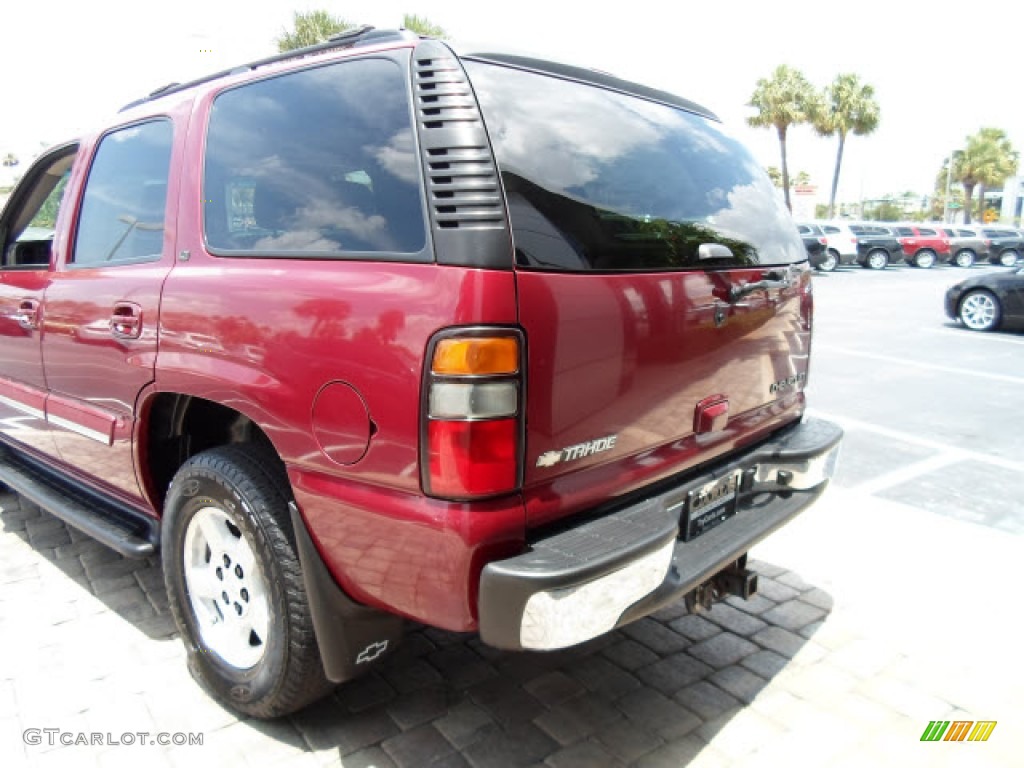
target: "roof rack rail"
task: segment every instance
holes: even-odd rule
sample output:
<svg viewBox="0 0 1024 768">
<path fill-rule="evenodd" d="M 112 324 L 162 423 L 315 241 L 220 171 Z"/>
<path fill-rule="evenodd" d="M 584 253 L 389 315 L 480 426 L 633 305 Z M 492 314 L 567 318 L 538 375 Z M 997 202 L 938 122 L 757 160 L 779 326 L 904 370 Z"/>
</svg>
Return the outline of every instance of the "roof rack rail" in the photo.
<svg viewBox="0 0 1024 768">
<path fill-rule="evenodd" d="M 165 85 L 153 91 L 146 96 L 124 105 L 118 112 L 122 112 L 159 97 L 181 91 L 225 77 L 282 61 L 299 58 L 335 49 L 374 44 L 391 40 L 400 40 L 420 37 L 414 33 L 406 30 L 377 29 L 369 25 L 362 25 L 330 37 L 327 41 L 260 59 L 183 83 L 173 83 Z"/>
</svg>

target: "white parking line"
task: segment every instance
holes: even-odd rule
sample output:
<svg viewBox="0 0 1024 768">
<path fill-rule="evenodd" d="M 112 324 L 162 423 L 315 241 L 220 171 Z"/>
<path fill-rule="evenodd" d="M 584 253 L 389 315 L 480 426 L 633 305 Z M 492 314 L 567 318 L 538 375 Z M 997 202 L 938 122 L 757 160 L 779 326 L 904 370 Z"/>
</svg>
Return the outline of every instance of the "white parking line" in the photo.
<svg viewBox="0 0 1024 768">
<path fill-rule="evenodd" d="M 969 339 L 973 342 L 974 339 L 996 342 L 1012 345 L 1024 346 L 1024 339 L 1010 338 L 1003 335 L 972 332 L 966 330 L 948 329 L 939 329 L 928 328 L 919 330 L 925 333 L 953 336 L 956 336 L 962 339 Z"/>
<path fill-rule="evenodd" d="M 913 463 L 907 466 L 881 475 L 853 486 L 849 489 L 869 494 L 873 494 L 891 487 L 902 484 L 923 475 L 957 463 L 963 460 L 962 456 L 951 452 L 945 452 Z"/>
<path fill-rule="evenodd" d="M 871 432 L 880 436 L 931 449 L 937 452 L 939 456 L 929 458 L 911 465 L 910 467 L 929 461 L 942 459 L 941 464 L 949 463 L 947 459 L 954 461 L 976 461 L 1016 472 L 1024 473 L 1024 462 L 1015 461 L 991 454 L 963 449 L 951 444 L 943 443 L 923 438 L 917 435 L 846 417 L 837 414 L 808 409 L 808 414 L 833 421 L 847 430 Z"/>
<path fill-rule="evenodd" d="M 868 359 L 925 370 L 954 374 L 960 376 L 969 376 L 1008 383 L 1024 385 L 1024 378 L 1020 377 L 962 368 L 951 367 L 911 360 L 904 358 L 881 355 L 829 345 L 821 345 L 817 347 L 819 354 L 838 353 Z"/>
</svg>

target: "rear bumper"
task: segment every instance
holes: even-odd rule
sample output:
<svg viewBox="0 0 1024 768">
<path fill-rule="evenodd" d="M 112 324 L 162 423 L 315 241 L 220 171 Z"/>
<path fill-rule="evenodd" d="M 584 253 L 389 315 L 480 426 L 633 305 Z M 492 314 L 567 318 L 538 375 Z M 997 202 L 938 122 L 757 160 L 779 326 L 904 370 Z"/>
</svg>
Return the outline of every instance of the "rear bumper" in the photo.
<svg viewBox="0 0 1024 768">
<path fill-rule="evenodd" d="M 750 548 L 816 500 L 834 473 L 842 432 L 835 424 L 809 418 L 770 440 L 650 498 L 569 529 L 531 542 L 528 553 L 491 563 L 482 570 L 479 597 L 479 627 L 482 640 L 492 646 L 510 649 L 553 649 L 580 643 L 640 618 L 689 593 L 741 558 Z M 687 514 L 693 492 L 728 476 L 738 477 L 735 514 L 688 541 L 683 540 L 681 523 Z"/>
</svg>

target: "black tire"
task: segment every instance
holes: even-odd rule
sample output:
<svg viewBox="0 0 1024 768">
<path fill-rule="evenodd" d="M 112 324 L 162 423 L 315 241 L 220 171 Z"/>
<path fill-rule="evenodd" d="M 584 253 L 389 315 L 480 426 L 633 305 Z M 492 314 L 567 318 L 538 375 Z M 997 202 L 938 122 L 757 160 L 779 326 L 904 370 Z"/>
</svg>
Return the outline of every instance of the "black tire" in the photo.
<svg viewBox="0 0 1024 768">
<path fill-rule="evenodd" d="M 295 712 L 328 692 L 334 686 L 325 679 L 288 512 L 290 493 L 276 458 L 249 444 L 218 447 L 193 456 L 177 472 L 168 491 L 162 525 L 163 570 L 172 612 L 188 653 L 188 666 L 194 678 L 213 697 L 235 711 L 259 718 L 272 718 Z M 214 570 L 228 592 L 206 603 L 197 587 L 194 600 L 189 591 L 189 577 L 197 584 L 198 565 L 205 557 L 207 578 Z M 253 590 L 253 604 L 238 608 L 239 615 L 259 604 L 262 638 L 253 628 L 241 644 L 245 619 L 234 619 L 229 599 L 249 602 L 246 586 Z M 225 561 L 223 570 L 210 542 L 219 536 L 236 547 L 224 550 L 223 558 L 238 553 L 237 562 L 250 559 L 259 567 L 242 569 Z M 247 644 L 251 647 L 244 657 L 260 655 L 251 666 L 233 664 L 221 655 Z M 211 521 L 217 536 L 204 538 L 202 521 Z M 242 627 L 241 633 L 230 631 L 232 622 Z M 234 633 L 235 637 L 227 644 L 224 638 Z"/>
<path fill-rule="evenodd" d="M 864 267 L 874 270 L 883 270 L 889 265 L 889 254 L 885 249 L 877 248 L 868 252 L 865 258 Z"/>
<path fill-rule="evenodd" d="M 964 268 L 968 268 L 972 267 L 976 260 L 976 255 L 974 251 L 970 249 L 962 249 L 955 254 L 953 261 L 958 267 Z"/>
<path fill-rule="evenodd" d="M 1015 266 L 1018 260 L 1019 256 L 1016 250 L 1009 249 L 1002 252 L 999 256 L 999 262 L 1002 266 L 1009 267 Z"/>
<path fill-rule="evenodd" d="M 993 331 L 999 327 L 1001 320 L 1001 306 L 997 297 L 988 290 L 976 289 L 968 292 L 961 298 L 957 311 L 958 317 L 967 329 L 982 332 Z"/>
<path fill-rule="evenodd" d="M 930 249 L 922 249 L 915 253 L 913 260 L 913 266 L 924 269 L 929 269 L 933 267 L 937 259 L 936 253 Z"/>
<path fill-rule="evenodd" d="M 816 269 L 824 273 L 834 272 L 839 264 L 839 259 L 838 255 L 835 251 L 830 249 L 825 252 L 823 261 L 817 265 Z"/>
</svg>

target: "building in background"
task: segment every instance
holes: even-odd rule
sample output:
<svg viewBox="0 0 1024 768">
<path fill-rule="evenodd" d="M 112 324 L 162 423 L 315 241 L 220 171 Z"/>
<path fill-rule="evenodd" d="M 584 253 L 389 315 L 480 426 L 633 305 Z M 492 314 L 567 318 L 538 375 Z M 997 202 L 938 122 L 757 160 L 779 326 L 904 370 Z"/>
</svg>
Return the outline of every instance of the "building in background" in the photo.
<svg viewBox="0 0 1024 768">
<path fill-rule="evenodd" d="M 1007 224 L 1020 225 L 1022 218 L 1022 204 L 1024 204 L 1024 176 L 1014 176 L 1007 179 L 1003 188 L 1000 209 L 1000 222 Z"/>
</svg>

